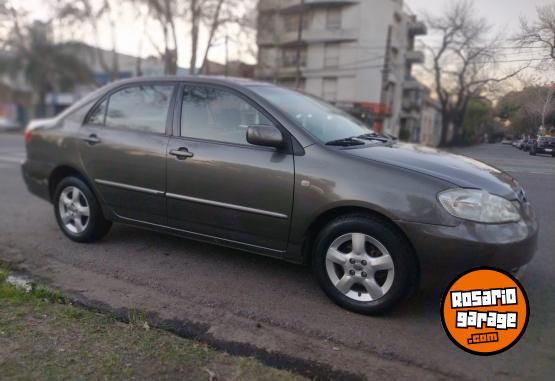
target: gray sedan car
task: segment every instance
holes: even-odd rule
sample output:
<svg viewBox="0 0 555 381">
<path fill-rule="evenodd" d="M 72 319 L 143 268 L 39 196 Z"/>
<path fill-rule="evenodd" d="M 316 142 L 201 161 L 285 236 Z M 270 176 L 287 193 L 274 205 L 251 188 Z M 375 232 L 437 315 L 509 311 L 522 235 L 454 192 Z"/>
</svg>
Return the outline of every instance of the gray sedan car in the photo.
<svg viewBox="0 0 555 381">
<path fill-rule="evenodd" d="M 310 263 L 324 291 L 337 304 L 360 313 L 382 313 L 396 304 L 429 273 L 454 269 L 461 271 L 478 265 L 490 265 L 514 272 L 529 262 L 535 252 L 538 226 L 524 190 L 511 176 L 481 162 L 417 146 L 399 144 L 378 134 L 345 113 L 317 99 L 280 87 L 252 81 L 196 77 L 123 80 L 98 90 L 53 119 L 31 122 L 25 133 L 27 158 L 21 169 L 29 191 L 53 203 L 57 223 L 68 238 L 80 242 L 93 242 L 105 236 L 113 222 L 125 223 L 300 263 Z"/>
</svg>

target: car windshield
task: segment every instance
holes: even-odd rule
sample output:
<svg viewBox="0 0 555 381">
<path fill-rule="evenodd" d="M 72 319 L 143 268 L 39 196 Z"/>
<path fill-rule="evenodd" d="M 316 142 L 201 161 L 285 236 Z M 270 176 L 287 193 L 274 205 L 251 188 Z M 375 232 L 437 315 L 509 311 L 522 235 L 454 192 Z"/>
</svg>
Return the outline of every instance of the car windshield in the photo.
<svg viewBox="0 0 555 381">
<path fill-rule="evenodd" d="M 253 86 L 251 89 L 277 107 L 298 124 L 297 125 L 308 132 L 323 143 L 332 143 L 338 141 L 343 141 L 351 139 L 355 137 L 375 134 L 372 129 L 348 114 L 340 110 L 325 102 L 298 92 L 280 87 L 268 86 Z M 359 144 L 367 144 L 364 142 L 359 140 Z"/>
</svg>

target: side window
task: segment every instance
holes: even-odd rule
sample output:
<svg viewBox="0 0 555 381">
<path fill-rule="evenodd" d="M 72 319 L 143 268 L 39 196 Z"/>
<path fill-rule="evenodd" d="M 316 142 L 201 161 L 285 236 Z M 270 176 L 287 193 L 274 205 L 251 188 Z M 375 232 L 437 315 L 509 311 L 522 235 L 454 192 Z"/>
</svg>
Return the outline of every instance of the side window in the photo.
<svg viewBox="0 0 555 381">
<path fill-rule="evenodd" d="M 163 134 L 165 132 L 169 106 L 174 85 L 142 85 L 140 86 L 128 87 L 117 92 L 110 96 L 105 124 L 108 127 Z"/>
<path fill-rule="evenodd" d="M 249 125 L 259 124 L 272 125 L 269 119 L 267 118 L 249 103 L 233 93 L 222 89 L 200 86 L 186 86 L 184 90 L 181 119 L 181 136 L 232 143 L 246 144 L 246 130 Z"/>
<path fill-rule="evenodd" d="M 94 108 L 89 115 L 87 120 L 86 123 L 92 125 L 104 125 L 107 101 L 105 99 L 104 101 L 94 107 Z"/>
</svg>

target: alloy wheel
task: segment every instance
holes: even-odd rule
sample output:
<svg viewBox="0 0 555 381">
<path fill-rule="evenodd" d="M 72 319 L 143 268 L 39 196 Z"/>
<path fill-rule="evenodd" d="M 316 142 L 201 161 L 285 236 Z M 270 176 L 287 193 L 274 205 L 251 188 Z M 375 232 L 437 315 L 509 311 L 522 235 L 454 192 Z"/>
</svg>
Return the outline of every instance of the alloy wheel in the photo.
<svg viewBox="0 0 555 381">
<path fill-rule="evenodd" d="M 351 299 L 362 302 L 376 301 L 385 295 L 391 288 L 395 275 L 393 259 L 384 245 L 371 236 L 361 233 L 349 233 L 336 238 L 329 247 L 326 254 L 326 270 L 329 278 L 336 289 Z"/>
<path fill-rule="evenodd" d="M 61 220 L 63 225 L 66 230 L 74 234 L 81 234 L 88 226 L 90 218 L 90 207 L 87 199 L 81 190 L 74 186 L 69 186 L 64 188 L 60 195 L 58 205 Z"/>
</svg>

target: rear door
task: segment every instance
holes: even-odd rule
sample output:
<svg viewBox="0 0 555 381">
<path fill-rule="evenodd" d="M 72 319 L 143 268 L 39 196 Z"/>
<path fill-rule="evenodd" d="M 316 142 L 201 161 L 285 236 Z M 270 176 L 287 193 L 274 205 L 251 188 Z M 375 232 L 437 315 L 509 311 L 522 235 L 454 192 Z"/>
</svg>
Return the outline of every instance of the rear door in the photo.
<svg viewBox="0 0 555 381">
<path fill-rule="evenodd" d="M 172 227 L 226 240 L 278 251 L 286 250 L 293 202 L 294 172 L 293 154 L 271 148 L 250 145 L 246 140 L 246 127 L 250 124 L 273 124 L 271 117 L 246 97 L 231 89 L 204 85 L 184 85 L 176 109 L 176 120 L 180 127 L 180 136 L 172 137 L 168 146 L 167 179 L 167 194 L 168 222 Z"/>
<path fill-rule="evenodd" d="M 89 114 L 80 132 L 80 151 L 82 162 L 88 175 L 95 184 L 106 204 L 119 216 L 123 218 L 161 224 L 166 224 L 165 184 L 166 150 L 169 139 L 171 105 L 174 97 L 174 84 L 162 83 L 147 83 L 126 86 L 111 93 L 95 106 Z"/>
</svg>

